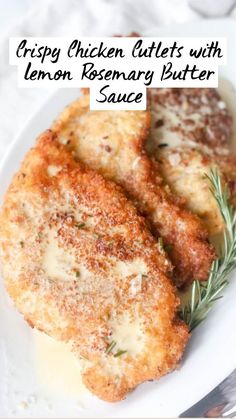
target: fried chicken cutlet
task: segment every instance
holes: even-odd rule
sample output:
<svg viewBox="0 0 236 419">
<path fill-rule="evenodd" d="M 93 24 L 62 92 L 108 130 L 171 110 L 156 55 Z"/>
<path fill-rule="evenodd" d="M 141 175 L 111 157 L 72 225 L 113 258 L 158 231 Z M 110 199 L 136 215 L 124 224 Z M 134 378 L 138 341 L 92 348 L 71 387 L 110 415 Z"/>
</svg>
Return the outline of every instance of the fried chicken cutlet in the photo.
<svg viewBox="0 0 236 419">
<path fill-rule="evenodd" d="M 2 268 L 6 287 L 16 306 L 30 325 L 61 341 L 67 342 L 71 349 L 84 363 L 82 378 L 85 385 L 101 399 L 112 402 L 123 399 L 132 389 L 145 380 L 156 379 L 173 370 L 179 363 L 188 338 L 187 326 L 176 316 L 179 303 L 174 287 L 160 265 L 163 261 L 158 243 L 150 233 L 143 218 L 138 215 L 135 207 L 126 198 L 119 187 L 95 172 L 79 165 L 57 140 L 55 135 L 48 131 L 39 138 L 36 145 L 27 155 L 19 171 L 15 176 L 6 194 L 0 218 L 0 245 Z"/>
<path fill-rule="evenodd" d="M 184 208 L 180 201 L 173 196 L 167 186 L 165 186 L 159 172 L 158 164 L 151 160 L 144 151 L 144 144 L 149 132 L 150 122 L 150 112 L 132 111 L 89 111 L 89 95 L 86 91 L 83 96 L 64 110 L 52 127 L 53 131 L 57 133 L 59 140 L 66 145 L 75 155 L 81 161 L 123 187 L 137 207 L 141 214 L 145 215 L 149 221 L 152 233 L 163 238 L 165 250 L 167 249 L 174 266 L 175 283 L 179 286 L 186 286 L 195 279 L 206 280 L 212 262 L 215 256 L 214 250 L 209 243 L 207 233 L 200 220 Z"/>
<path fill-rule="evenodd" d="M 233 202 L 236 202 L 235 174 L 236 170 L 236 156 L 230 156 L 230 138 L 232 134 L 232 120 L 225 103 L 215 89 L 169 88 L 171 89 L 149 89 L 149 104 L 152 114 L 152 125 L 151 134 L 146 144 L 148 153 L 157 159 L 162 176 L 170 187 L 176 194 L 184 199 L 188 208 L 195 213 L 200 216 L 212 237 L 217 236 L 224 229 L 224 223 L 215 200 L 210 192 L 209 183 L 205 175 L 210 173 L 210 169 L 217 168 L 222 178 L 230 187 Z"/>
</svg>

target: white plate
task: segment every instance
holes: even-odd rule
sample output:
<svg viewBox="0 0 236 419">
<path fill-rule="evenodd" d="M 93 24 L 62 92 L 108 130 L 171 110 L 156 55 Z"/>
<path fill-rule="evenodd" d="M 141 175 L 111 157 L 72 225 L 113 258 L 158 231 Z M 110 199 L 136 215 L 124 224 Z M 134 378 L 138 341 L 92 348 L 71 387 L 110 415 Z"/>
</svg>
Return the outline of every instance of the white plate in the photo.
<svg viewBox="0 0 236 419">
<path fill-rule="evenodd" d="M 236 291 L 236 278 L 233 278 L 225 293 L 224 298 L 217 303 L 207 319 L 193 334 L 180 369 L 157 382 L 143 384 L 124 401 L 116 404 L 108 404 L 100 401 L 93 396 L 85 401 L 85 410 L 68 397 L 53 401 L 42 391 L 35 372 L 33 351 L 32 332 L 14 308 L 3 287 L 2 280 L 0 285 L 0 417 L 60 417 L 133 418 L 175 417 L 188 408 L 208 393 L 236 367 L 235 351 L 236 343 L 236 305 L 235 301 Z M 36 136 L 50 125 L 53 120 L 64 107 L 68 103 L 78 96 L 78 89 L 61 89 L 53 94 L 39 111 L 32 117 L 11 147 L 0 168 L 0 200 L 26 152 L 34 143 Z M 228 40 L 228 66 L 221 68 L 221 74 L 229 79 L 236 85 L 236 51 L 234 43 L 236 36 L 236 27 L 235 22 L 230 20 L 204 21 L 157 30 L 152 30 L 144 35 L 159 36 L 226 36 Z M 27 408 L 23 410 L 24 404 L 18 406 L 19 402 L 26 401 L 33 394 L 37 394 L 37 399 L 35 403 L 31 403 L 31 398 Z"/>
</svg>

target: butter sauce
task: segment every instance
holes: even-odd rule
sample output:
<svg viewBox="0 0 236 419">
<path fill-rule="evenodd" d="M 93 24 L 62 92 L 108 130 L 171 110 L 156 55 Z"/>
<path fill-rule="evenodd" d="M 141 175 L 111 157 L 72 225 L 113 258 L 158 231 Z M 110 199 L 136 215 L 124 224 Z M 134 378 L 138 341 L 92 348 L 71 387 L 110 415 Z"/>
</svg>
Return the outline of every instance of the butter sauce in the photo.
<svg viewBox="0 0 236 419">
<path fill-rule="evenodd" d="M 66 344 L 62 342 L 58 342 L 45 334 L 34 329 L 33 334 L 35 353 L 36 374 L 41 385 L 46 393 L 53 396 L 68 396 L 74 399 L 78 402 L 83 397 L 89 394 L 89 392 L 83 384 L 81 374 L 82 366 L 83 368 L 82 361 L 80 362 L 70 350 Z"/>
<path fill-rule="evenodd" d="M 71 352 L 68 346 L 64 343 L 58 342 L 41 332 L 34 330 L 33 335 L 35 348 L 36 370 L 37 375 L 40 382 L 47 394 L 58 396 L 67 396 L 81 400 L 90 393 L 83 384 L 81 376 L 82 362 L 77 359 Z M 236 91 L 232 85 L 228 80 L 222 79 L 219 82 L 219 91 L 228 108 L 234 119 L 234 125 L 232 141 L 232 149 L 236 152 Z M 129 323 L 126 330 L 121 324 L 115 331 L 115 336 L 121 347 L 129 350 L 133 349 L 133 342 L 138 338 L 142 341 L 142 334 L 140 331 L 140 336 L 136 333 L 134 340 L 132 332 L 129 338 Z M 137 332 L 138 322 L 133 329 Z M 181 299 L 187 298 L 188 293 L 186 293 Z M 130 346 L 132 343 L 132 349 Z"/>
</svg>

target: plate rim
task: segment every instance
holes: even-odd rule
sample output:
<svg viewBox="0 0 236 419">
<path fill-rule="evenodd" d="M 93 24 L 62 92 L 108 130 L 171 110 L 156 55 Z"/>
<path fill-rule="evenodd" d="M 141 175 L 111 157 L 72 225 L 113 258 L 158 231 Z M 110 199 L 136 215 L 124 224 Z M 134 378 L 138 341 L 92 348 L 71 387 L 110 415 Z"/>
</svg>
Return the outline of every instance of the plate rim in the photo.
<svg viewBox="0 0 236 419">
<path fill-rule="evenodd" d="M 34 119 L 37 119 L 40 115 L 45 106 L 49 106 L 49 104 L 53 99 L 55 97 L 59 94 L 59 89 L 55 89 L 47 95 L 42 102 L 34 112 L 32 112 L 26 120 L 22 127 L 14 138 L 4 154 L 3 158 L 1 159 L 0 166 L 0 177 L 4 175 L 6 165 L 10 157 L 16 153 L 15 149 L 18 144 L 23 136 L 24 132 L 28 130 L 30 125 Z M 229 20 L 235 24 L 235 21 L 233 19 L 214 19 L 209 21 L 207 20 L 204 21 L 205 24 L 215 24 L 220 22 L 221 26 L 222 25 L 228 24 Z M 199 21 L 195 21 L 193 22 L 188 22 L 185 24 L 177 24 L 173 25 L 173 28 L 178 27 L 184 28 L 186 26 L 191 26 Z M 236 362 L 234 362 L 235 366 L 232 366 L 232 371 L 229 367 L 228 370 L 227 375 L 234 370 L 236 366 Z M 209 393 L 213 388 L 219 384 L 219 382 L 216 382 L 207 393 L 203 394 L 203 396 Z M 155 30 L 161 31 L 168 28 L 168 26 L 157 28 Z M 192 403 L 189 405 L 187 404 L 184 408 L 185 410 L 190 407 Z M 9 181 L 10 183 L 11 176 L 7 175 Z M 121 413 L 124 413 L 124 409 L 121 409 Z M 196 401 L 200 400 L 197 396 Z M 153 395 L 152 391 L 149 396 Z M 131 416 L 137 418 L 139 416 Z M 223 379 L 226 378 L 224 374 Z M 32 146 L 34 143 L 32 140 Z M 158 390 L 154 390 L 157 392 L 158 394 Z M 116 417 L 115 415 L 110 417 Z M 178 412 L 179 414 L 182 412 Z M 151 29 L 154 30 L 154 28 Z M 1 280 L 2 282 L 2 276 Z M 135 401 L 132 402 L 135 403 Z"/>
</svg>

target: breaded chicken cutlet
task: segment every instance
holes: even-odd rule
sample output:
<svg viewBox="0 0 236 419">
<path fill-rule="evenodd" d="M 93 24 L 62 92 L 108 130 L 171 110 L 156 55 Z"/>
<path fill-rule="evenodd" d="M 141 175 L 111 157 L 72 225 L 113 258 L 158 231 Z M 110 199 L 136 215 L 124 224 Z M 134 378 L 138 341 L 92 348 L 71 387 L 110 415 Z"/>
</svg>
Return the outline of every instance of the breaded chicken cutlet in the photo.
<svg viewBox="0 0 236 419">
<path fill-rule="evenodd" d="M 152 233 L 163 238 L 165 250 L 167 249 L 174 267 L 174 273 L 175 281 L 178 286 L 186 286 L 196 279 L 206 281 L 211 264 L 215 256 L 213 248 L 209 243 L 206 229 L 198 218 L 185 209 L 181 203 L 164 184 L 159 172 L 158 164 L 151 160 L 144 151 L 144 145 L 149 133 L 150 123 L 150 112 L 132 111 L 89 111 L 89 93 L 85 92 L 83 96 L 64 110 L 52 127 L 53 131 L 57 134 L 60 142 L 67 145 L 71 152 L 81 161 L 102 174 L 105 178 L 113 180 L 124 188 L 128 196 L 134 202 L 141 214 L 145 215 L 149 222 Z"/>
<path fill-rule="evenodd" d="M 232 193 L 232 201 L 236 203 L 235 185 L 236 157 L 230 155 L 230 138 L 232 134 L 232 118 L 223 100 L 215 89 L 198 89 L 173 88 L 169 89 L 149 89 L 149 104 L 152 115 L 152 130 L 146 145 L 150 155 L 155 157 L 159 164 L 161 174 L 174 193 L 183 198 L 188 208 L 201 217 L 212 237 L 220 233 L 224 229 L 224 224 L 215 200 L 210 192 L 209 183 L 205 175 L 210 173 L 210 169 L 217 168 L 221 177 L 228 185 Z"/>
<path fill-rule="evenodd" d="M 139 384 L 146 380 L 157 379 L 174 369 L 181 359 L 188 337 L 187 327 L 176 315 L 179 303 L 174 287 L 163 271 L 164 258 L 157 242 L 146 227 L 145 221 L 123 194 L 120 188 L 97 173 L 79 165 L 57 140 L 55 135 L 48 131 L 41 136 L 34 147 L 27 155 L 19 171 L 15 176 L 6 194 L 0 218 L 0 245 L 2 268 L 6 287 L 16 306 L 30 325 L 57 339 L 68 343 L 75 354 L 84 360 L 82 376 L 84 384 L 95 394 L 104 400 L 114 402 L 122 399 Z"/>
</svg>

